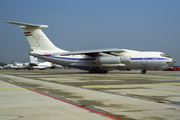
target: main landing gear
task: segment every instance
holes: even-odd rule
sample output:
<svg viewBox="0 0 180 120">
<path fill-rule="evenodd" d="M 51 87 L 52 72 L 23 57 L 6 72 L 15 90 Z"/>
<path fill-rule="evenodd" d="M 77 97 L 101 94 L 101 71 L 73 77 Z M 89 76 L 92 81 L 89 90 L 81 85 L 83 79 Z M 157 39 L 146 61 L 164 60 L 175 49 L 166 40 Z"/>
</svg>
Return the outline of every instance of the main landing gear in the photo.
<svg viewBox="0 0 180 120">
<path fill-rule="evenodd" d="M 144 70 L 141 71 L 142 74 L 145 74 L 146 72 L 145 68 Z"/>
<path fill-rule="evenodd" d="M 28 68 L 28 70 L 35 70 L 32 68 Z"/>
<path fill-rule="evenodd" d="M 108 73 L 108 71 L 102 70 L 89 70 L 89 73 Z"/>
</svg>

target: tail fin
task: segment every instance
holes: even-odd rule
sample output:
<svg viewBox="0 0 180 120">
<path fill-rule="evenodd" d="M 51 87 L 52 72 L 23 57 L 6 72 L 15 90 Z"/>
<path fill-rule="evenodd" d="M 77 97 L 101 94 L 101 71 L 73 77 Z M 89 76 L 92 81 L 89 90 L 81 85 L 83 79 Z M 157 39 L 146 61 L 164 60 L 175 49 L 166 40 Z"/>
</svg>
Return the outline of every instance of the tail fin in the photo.
<svg viewBox="0 0 180 120">
<path fill-rule="evenodd" d="M 20 25 L 20 26 L 22 29 L 31 47 L 31 50 L 53 50 L 61 52 L 65 52 L 67 51 L 58 48 L 52 43 L 42 31 L 41 29 L 45 28 L 49 28 L 48 27 L 47 25 L 39 25 L 24 23 L 10 21 L 6 21 L 6 23 L 14 24 L 16 25 Z"/>
<path fill-rule="evenodd" d="M 28 56 L 30 57 L 30 63 L 38 63 L 37 58 L 32 56 Z"/>
</svg>

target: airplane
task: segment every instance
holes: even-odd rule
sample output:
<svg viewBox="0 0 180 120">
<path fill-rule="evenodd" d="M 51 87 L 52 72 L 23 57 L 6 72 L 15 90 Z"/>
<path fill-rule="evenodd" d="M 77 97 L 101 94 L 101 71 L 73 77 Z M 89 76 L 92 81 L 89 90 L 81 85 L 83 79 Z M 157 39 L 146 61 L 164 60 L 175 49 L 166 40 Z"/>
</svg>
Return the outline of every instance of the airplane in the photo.
<svg viewBox="0 0 180 120">
<path fill-rule="evenodd" d="M 52 63 L 48 62 L 38 62 L 36 57 L 30 56 L 29 55 L 30 59 L 30 63 L 23 63 L 23 67 L 22 68 L 30 70 L 37 69 L 41 70 L 45 70 L 45 68 L 46 68 L 50 67 L 48 68 L 52 67 Z"/>
<path fill-rule="evenodd" d="M 22 67 L 22 64 L 18 62 L 12 62 L 11 64 L 7 64 L 3 67 L 7 69 L 13 69 L 11 68 L 15 69 L 20 67 L 20 64 Z"/>
<path fill-rule="evenodd" d="M 163 52 L 145 51 L 138 51 L 126 49 L 113 48 L 101 49 L 88 50 L 76 51 L 67 51 L 59 48 L 54 45 L 47 37 L 42 31 L 41 29 L 50 27 L 46 25 L 41 25 L 25 23 L 9 21 L 5 21 L 5 23 L 16 24 L 14 25 L 19 25 L 22 29 L 30 45 L 30 51 L 29 55 L 31 55 L 43 60 L 48 61 L 52 63 L 57 64 L 64 66 L 72 67 L 83 70 L 89 71 L 89 73 L 106 73 L 109 71 L 119 69 L 142 69 L 141 73 L 144 74 L 146 73 L 146 69 L 151 68 L 161 69 L 162 70 L 167 68 L 172 65 L 176 62 L 175 60 L 164 53 Z"/>
<path fill-rule="evenodd" d="M 17 70 L 20 69 L 24 69 L 33 70 L 34 69 L 45 70 L 45 68 L 48 68 L 49 66 L 49 68 L 55 65 L 52 65 L 52 63 L 48 62 L 39 62 L 41 63 L 38 62 L 36 57 L 30 56 L 29 55 L 30 59 L 30 63 L 26 63 L 14 62 L 12 64 L 8 64 L 5 66 L 3 67 L 5 68 L 9 69 L 8 68 Z"/>
<path fill-rule="evenodd" d="M 24 67 L 23 64 L 24 63 L 16 62 L 11 63 L 13 64 L 9 64 L 9 67 L 11 69 L 15 69 L 16 70 L 20 69 Z M 8 67 L 4 66 L 7 68 L 8 68 Z"/>
<path fill-rule="evenodd" d="M 52 65 L 51 69 L 60 68 L 60 69 L 64 69 L 64 67 L 60 65 L 56 64 L 52 64 Z"/>
<path fill-rule="evenodd" d="M 4 68 L 9 69 L 12 65 L 13 64 L 8 64 L 4 66 Z"/>
</svg>

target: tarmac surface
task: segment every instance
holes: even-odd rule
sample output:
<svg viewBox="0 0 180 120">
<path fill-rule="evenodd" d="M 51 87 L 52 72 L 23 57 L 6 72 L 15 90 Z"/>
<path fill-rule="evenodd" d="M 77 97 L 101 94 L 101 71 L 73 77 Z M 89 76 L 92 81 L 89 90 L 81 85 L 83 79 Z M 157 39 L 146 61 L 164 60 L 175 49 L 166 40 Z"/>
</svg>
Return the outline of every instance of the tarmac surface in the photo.
<svg viewBox="0 0 180 120">
<path fill-rule="evenodd" d="M 136 70 L 132 71 L 112 71 L 105 74 L 90 74 L 87 72 L 74 69 L 47 69 L 45 70 L 0 70 L 0 120 L 30 120 L 34 119 L 39 120 L 101 120 L 113 120 L 111 119 L 121 120 L 180 120 L 180 71 L 149 71 L 145 74 L 141 74 L 141 71 Z"/>
</svg>

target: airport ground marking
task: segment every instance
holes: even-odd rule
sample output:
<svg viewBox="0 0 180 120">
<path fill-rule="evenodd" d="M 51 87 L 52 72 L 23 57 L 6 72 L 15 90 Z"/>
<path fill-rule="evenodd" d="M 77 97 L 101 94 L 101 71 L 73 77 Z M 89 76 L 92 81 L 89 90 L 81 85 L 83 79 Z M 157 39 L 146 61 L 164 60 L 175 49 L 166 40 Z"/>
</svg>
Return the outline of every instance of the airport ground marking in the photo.
<svg viewBox="0 0 180 120">
<path fill-rule="evenodd" d="M 44 95 L 51 98 L 64 102 L 77 107 L 87 110 L 91 112 L 99 114 L 100 115 L 104 115 L 102 116 L 108 117 L 115 120 L 122 120 L 120 119 L 115 117 L 102 112 L 100 112 L 96 110 L 94 110 L 90 108 L 76 104 L 76 103 L 63 99 L 50 95 L 36 90 L 23 86 L 19 85 L 15 83 L 0 79 L 1 81 L 14 85 L 22 88 L 25 89 L 38 93 L 42 95 Z"/>
</svg>

